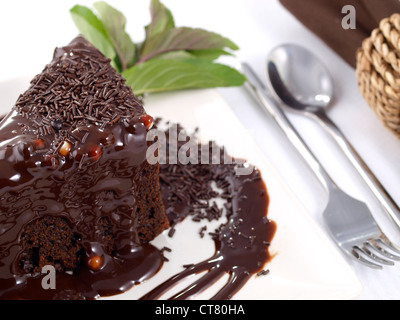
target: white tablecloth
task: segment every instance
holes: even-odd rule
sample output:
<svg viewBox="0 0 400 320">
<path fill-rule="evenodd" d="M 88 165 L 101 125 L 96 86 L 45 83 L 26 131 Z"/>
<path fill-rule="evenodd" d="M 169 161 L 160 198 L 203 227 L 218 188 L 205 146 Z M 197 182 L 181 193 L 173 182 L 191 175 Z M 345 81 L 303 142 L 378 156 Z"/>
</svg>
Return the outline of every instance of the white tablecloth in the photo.
<svg viewBox="0 0 400 320">
<path fill-rule="evenodd" d="M 336 86 L 336 98 L 328 114 L 339 126 L 395 200 L 400 204 L 400 141 L 387 131 L 359 95 L 353 70 L 346 64 L 319 39 L 306 29 L 282 7 L 277 0 L 163 0 L 173 13 L 177 25 L 199 27 L 220 33 L 230 38 L 241 47 L 236 56 L 253 66 L 260 76 L 264 77 L 265 59 L 268 52 L 279 44 L 290 42 L 301 44 L 313 50 L 330 67 Z M 0 63 L 0 81 L 41 72 L 44 65 L 50 61 L 55 47 L 67 44 L 78 32 L 69 15 L 69 8 L 78 3 L 91 6 L 92 1 L 60 0 L 15 0 L 0 2 L 0 28 L 1 40 Z M 232 88 L 219 90 L 280 174 L 314 219 L 324 228 L 321 217 L 327 198 L 325 191 L 273 122 L 254 102 L 244 89 Z M 394 242 L 400 244 L 400 231 L 396 229 L 374 200 L 360 178 L 332 140 L 315 122 L 298 115 L 290 114 L 290 118 L 331 175 L 343 189 L 353 196 L 366 201 L 384 230 Z M 400 299 L 400 263 L 393 267 L 388 267 L 381 271 L 371 270 L 349 260 L 364 287 L 361 299 Z M 128 19 L 127 30 L 135 41 L 143 40 L 145 26 L 149 21 L 149 0 L 108 0 L 110 4 L 124 12 Z"/>
</svg>

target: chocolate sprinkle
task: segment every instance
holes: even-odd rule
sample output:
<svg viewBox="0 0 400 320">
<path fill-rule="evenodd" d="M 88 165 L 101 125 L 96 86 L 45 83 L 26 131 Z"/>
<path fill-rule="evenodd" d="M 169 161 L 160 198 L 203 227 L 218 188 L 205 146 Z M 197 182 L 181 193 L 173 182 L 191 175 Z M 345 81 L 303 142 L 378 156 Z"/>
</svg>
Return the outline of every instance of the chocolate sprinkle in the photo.
<svg viewBox="0 0 400 320">
<path fill-rule="evenodd" d="M 270 270 L 263 270 L 257 273 L 258 278 L 260 276 L 264 276 L 269 274 L 270 272 Z"/>
<path fill-rule="evenodd" d="M 137 114 L 139 110 L 143 110 L 139 102 L 132 94 L 121 75 L 117 74 L 110 65 L 110 60 L 106 58 L 86 41 L 79 36 L 67 47 L 56 49 L 54 60 L 46 66 L 42 73 L 33 79 L 28 90 L 19 97 L 16 103 L 16 110 L 21 114 L 32 119 L 36 125 L 34 129 L 39 135 L 43 135 L 58 132 L 66 126 L 74 127 L 87 124 L 101 125 L 114 124 L 122 119 L 130 119 Z"/>
<path fill-rule="evenodd" d="M 222 224 L 215 230 L 207 233 L 214 241 L 216 250 L 214 255 L 209 259 L 196 264 L 189 264 L 184 266 L 185 270 L 177 274 L 142 297 L 142 300 L 149 300 L 158 298 L 170 290 L 180 281 L 195 274 L 207 271 L 205 275 L 169 299 L 189 299 L 209 287 L 225 274 L 229 274 L 229 279 L 226 284 L 211 300 L 229 299 L 254 275 L 258 276 L 265 275 L 269 272 L 262 269 L 271 257 L 268 251 L 270 242 L 275 234 L 276 226 L 274 222 L 266 219 L 269 200 L 267 192 L 259 171 L 255 169 L 249 176 L 236 176 L 236 170 L 242 161 L 234 160 L 232 164 L 223 164 L 224 151 L 221 147 L 221 164 L 201 164 L 201 149 L 205 147 L 199 144 L 198 149 L 199 164 L 170 164 L 160 165 L 160 182 L 163 199 L 170 224 L 174 226 L 189 216 L 196 222 L 204 222 L 217 221 L 224 217 L 228 221 Z M 204 238 L 207 224 L 200 229 L 200 237 Z M 218 206 L 215 198 L 225 199 L 225 204 Z M 177 141 L 178 150 L 186 141 Z M 211 142 L 207 145 L 210 149 L 209 155 L 215 143 Z M 183 133 L 183 128 L 178 125 L 178 132 Z M 168 142 L 169 140 L 169 131 L 165 130 Z M 173 227 L 173 233 L 180 232 Z"/>
</svg>

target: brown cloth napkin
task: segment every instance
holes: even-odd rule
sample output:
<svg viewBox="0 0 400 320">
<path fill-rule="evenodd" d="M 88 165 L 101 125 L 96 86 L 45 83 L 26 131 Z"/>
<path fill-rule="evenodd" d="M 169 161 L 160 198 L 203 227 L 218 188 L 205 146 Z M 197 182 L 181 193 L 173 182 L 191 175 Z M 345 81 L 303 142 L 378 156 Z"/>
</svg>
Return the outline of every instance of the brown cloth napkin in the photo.
<svg viewBox="0 0 400 320">
<path fill-rule="evenodd" d="M 371 35 L 372 30 L 378 27 L 380 21 L 394 13 L 400 13 L 400 0 L 279 0 L 283 6 L 293 14 L 298 20 L 319 37 L 348 63 L 354 68 L 356 65 L 356 52 L 361 46 L 363 40 Z M 342 20 L 347 15 L 342 13 L 342 8 L 347 5 L 354 6 L 356 14 L 356 29 L 344 29 L 342 26 Z"/>
</svg>

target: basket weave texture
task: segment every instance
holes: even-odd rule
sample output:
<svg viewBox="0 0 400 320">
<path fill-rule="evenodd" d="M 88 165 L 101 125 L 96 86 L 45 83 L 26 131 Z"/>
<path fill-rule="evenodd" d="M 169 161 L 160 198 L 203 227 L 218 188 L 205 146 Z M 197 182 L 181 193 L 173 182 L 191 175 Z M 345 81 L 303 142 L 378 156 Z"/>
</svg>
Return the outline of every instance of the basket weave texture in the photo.
<svg viewBox="0 0 400 320">
<path fill-rule="evenodd" d="M 386 127 L 396 135 L 400 140 L 400 14 L 393 14 L 391 17 L 383 19 L 380 23 L 379 27 L 372 32 L 370 37 L 364 40 L 362 46 L 357 53 L 357 61 L 356 74 L 359 90 L 366 101 Z"/>
</svg>

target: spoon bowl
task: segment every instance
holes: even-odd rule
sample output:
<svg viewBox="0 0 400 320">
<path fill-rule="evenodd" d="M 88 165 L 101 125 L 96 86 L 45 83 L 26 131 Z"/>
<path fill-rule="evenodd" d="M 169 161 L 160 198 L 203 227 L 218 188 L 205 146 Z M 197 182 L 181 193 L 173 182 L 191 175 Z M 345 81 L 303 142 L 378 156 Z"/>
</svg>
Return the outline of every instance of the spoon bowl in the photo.
<svg viewBox="0 0 400 320">
<path fill-rule="evenodd" d="M 287 44 L 278 47 L 271 52 L 268 58 L 267 69 L 271 84 L 278 96 L 289 106 L 295 109 L 300 110 L 312 111 L 318 108 L 326 108 L 330 105 L 333 98 L 333 81 L 327 68 L 306 49 L 300 46 L 291 44 Z"/>
</svg>

